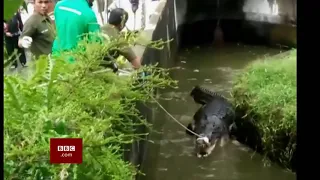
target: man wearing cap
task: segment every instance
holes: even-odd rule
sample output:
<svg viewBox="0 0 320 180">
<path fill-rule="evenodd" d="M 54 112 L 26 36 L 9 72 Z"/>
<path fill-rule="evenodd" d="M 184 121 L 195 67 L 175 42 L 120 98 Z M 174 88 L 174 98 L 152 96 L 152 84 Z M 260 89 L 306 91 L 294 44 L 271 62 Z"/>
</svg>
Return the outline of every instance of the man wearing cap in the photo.
<svg viewBox="0 0 320 180">
<path fill-rule="evenodd" d="M 102 33 L 107 35 L 111 38 L 117 38 L 119 35 L 121 30 L 124 29 L 126 23 L 128 19 L 128 14 L 124 9 L 120 8 L 116 8 L 111 11 L 109 15 L 108 24 L 105 25 L 101 27 Z M 136 69 L 140 68 L 141 66 L 140 58 L 136 55 L 130 47 L 126 47 L 119 50 L 120 51 L 114 53 L 113 58 L 117 58 L 120 55 L 124 56 L 130 63 L 131 61 L 132 66 Z"/>
</svg>

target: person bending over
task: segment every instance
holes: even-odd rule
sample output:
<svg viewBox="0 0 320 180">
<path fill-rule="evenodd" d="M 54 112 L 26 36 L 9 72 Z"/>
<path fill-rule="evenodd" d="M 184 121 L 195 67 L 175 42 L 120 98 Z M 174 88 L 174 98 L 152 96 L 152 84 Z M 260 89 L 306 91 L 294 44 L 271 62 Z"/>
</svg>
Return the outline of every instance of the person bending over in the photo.
<svg viewBox="0 0 320 180">
<path fill-rule="evenodd" d="M 116 38 L 120 35 L 120 31 L 123 30 L 128 19 L 128 14 L 124 9 L 120 8 L 116 8 L 111 11 L 109 15 L 108 24 L 105 25 L 101 27 L 101 30 L 103 34 L 105 34 L 111 38 Z M 136 56 L 136 55 L 130 47 L 125 47 L 120 50 L 120 51 L 112 53 L 113 55 L 112 59 L 113 58 L 117 59 L 116 58 L 120 55 L 124 56 L 132 65 L 134 69 L 139 69 L 141 66 L 141 62 L 140 57 Z"/>
</svg>

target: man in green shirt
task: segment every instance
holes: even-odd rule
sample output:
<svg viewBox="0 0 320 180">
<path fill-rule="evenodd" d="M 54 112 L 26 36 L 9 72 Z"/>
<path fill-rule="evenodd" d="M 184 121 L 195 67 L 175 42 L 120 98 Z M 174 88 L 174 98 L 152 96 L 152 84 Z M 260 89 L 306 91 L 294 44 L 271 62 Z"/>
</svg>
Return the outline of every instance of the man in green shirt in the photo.
<svg viewBox="0 0 320 180">
<path fill-rule="evenodd" d="M 92 4 L 94 0 L 64 0 L 57 3 L 54 10 L 55 22 L 56 27 L 57 35 L 52 48 L 53 54 L 58 53 L 62 51 L 68 51 L 74 49 L 77 45 L 80 40 L 82 40 L 84 34 L 94 32 L 98 32 L 100 29 L 96 16 L 94 12 L 91 8 Z"/>
<path fill-rule="evenodd" d="M 23 30 L 18 43 L 19 47 L 26 48 L 26 49 L 30 48 L 32 54 L 37 57 L 41 55 L 47 55 L 51 53 L 52 44 L 54 39 L 54 32 L 50 19 L 47 14 L 48 8 L 49 0 L 35 0 L 34 7 L 34 12 L 28 19 L 25 23 L 24 26 Z"/>
<path fill-rule="evenodd" d="M 116 8 L 111 11 L 109 15 L 108 24 L 105 25 L 101 27 L 102 33 L 105 34 L 111 38 L 116 38 L 119 36 L 120 32 L 125 26 L 126 23 L 128 19 L 128 14 L 124 9 L 120 8 Z M 127 47 L 123 48 L 119 51 L 113 53 L 113 58 L 116 58 L 120 55 L 124 56 L 130 63 L 131 61 L 132 66 L 136 69 L 140 68 L 141 66 L 140 58 L 136 56 L 132 49 L 130 47 Z"/>
</svg>

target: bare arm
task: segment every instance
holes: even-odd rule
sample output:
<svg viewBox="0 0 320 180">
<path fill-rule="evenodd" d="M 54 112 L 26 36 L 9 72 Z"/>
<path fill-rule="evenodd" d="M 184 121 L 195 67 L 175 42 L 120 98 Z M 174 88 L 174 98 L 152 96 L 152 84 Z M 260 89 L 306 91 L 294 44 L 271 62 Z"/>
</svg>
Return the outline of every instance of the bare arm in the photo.
<svg viewBox="0 0 320 180">
<path fill-rule="evenodd" d="M 137 57 L 131 61 L 131 65 L 132 64 L 134 69 L 139 69 L 141 66 L 141 58 L 139 57 Z"/>
<path fill-rule="evenodd" d="M 137 56 L 136 55 L 131 48 L 128 47 L 123 49 L 120 52 L 120 54 L 124 56 L 132 65 L 134 69 L 139 69 L 141 66 L 141 58 Z"/>
</svg>

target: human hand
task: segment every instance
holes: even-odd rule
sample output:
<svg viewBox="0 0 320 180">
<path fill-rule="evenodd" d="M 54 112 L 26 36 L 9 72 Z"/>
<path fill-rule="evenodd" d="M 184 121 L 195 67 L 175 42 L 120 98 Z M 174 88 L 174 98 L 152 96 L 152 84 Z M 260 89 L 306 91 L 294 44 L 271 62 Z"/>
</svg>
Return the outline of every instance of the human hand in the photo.
<svg viewBox="0 0 320 180">
<path fill-rule="evenodd" d="M 3 26 L 4 28 L 4 32 L 7 32 L 8 30 L 8 26 L 5 22 L 3 25 L 5 26 Z"/>
<path fill-rule="evenodd" d="M 22 47 L 27 49 L 28 48 L 31 46 L 33 39 L 32 38 L 28 36 L 25 36 L 23 37 L 22 38 L 20 41 L 20 44 Z"/>
<path fill-rule="evenodd" d="M 136 69 L 136 70 L 140 68 L 141 66 L 141 58 L 140 57 L 136 57 L 132 62 L 131 60 L 131 63 L 134 69 Z"/>
<path fill-rule="evenodd" d="M 5 35 L 9 37 L 10 37 L 14 36 L 9 32 L 6 32 Z"/>
</svg>

